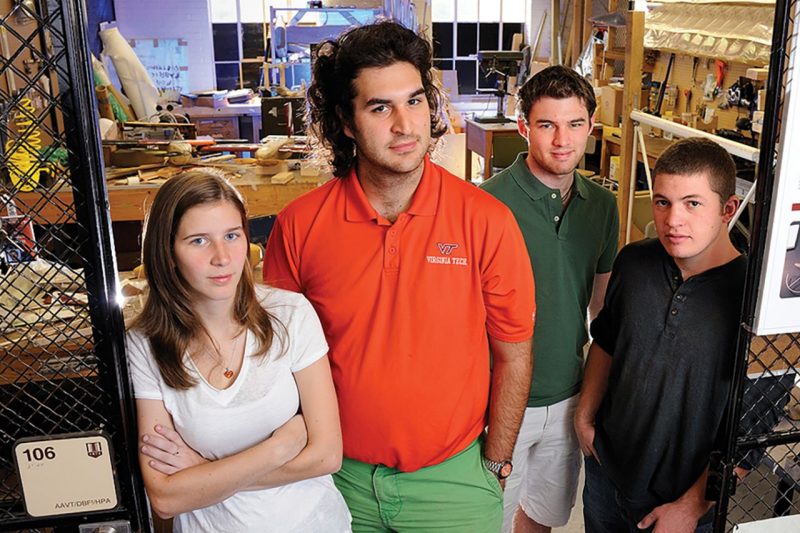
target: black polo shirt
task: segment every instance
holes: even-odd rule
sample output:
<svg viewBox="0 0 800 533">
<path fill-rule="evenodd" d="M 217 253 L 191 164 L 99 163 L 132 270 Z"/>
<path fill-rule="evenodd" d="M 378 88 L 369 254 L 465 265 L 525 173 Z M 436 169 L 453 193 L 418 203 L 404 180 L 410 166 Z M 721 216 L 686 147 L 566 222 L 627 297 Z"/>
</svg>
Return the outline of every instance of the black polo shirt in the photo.
<svg viewBox="0 0 800 533">
<path fill-rule="evenodd" d="M 693 484 L 705 468 L 720 427 L 731 382 L 747 260 L 742 255 L 728 263 L 683 280 L 680 270 L 656 238 L 625 246 L 615 262 L 603 309 L 591 326 L 593 338 L 613 359 L 607 390 L 597 415 L 595 445 L 603 467 L 632 508 L 647 508 L 675 500 Z"/>
</svg>

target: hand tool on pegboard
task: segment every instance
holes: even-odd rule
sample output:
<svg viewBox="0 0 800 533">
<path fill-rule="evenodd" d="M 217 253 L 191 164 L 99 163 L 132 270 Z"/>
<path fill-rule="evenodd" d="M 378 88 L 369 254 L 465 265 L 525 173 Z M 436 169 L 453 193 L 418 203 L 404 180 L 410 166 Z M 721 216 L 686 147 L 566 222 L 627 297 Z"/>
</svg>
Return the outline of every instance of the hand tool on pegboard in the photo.
<svg viewBox="0 0 800 533">
<path fill-rule="evenodd" d="M 656 116 L 661 116 L 661 107 L 663 102 L 664 96 L 671 72 L 676 57 L 675 53 L 671 53 L 669 59 L 667 66 L 666 71 L 663 82 L 661 84 L 659 91 L 658 96 L 653 114 Z"/>
</svg>

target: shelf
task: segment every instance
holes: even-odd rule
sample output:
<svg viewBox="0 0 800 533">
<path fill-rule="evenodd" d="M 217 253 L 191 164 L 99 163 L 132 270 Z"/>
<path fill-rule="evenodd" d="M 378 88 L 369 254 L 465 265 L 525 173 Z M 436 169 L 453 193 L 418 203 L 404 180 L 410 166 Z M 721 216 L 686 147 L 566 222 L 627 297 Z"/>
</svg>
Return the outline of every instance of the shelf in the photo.
<svg viewBox="0 0 800 533">
<path fill-rule="evenodd" d="M 625 48 L 616 48 L 609 50 L 605 51 L 604 56 L 604 60 L 625 60 Z"/>
</svg>

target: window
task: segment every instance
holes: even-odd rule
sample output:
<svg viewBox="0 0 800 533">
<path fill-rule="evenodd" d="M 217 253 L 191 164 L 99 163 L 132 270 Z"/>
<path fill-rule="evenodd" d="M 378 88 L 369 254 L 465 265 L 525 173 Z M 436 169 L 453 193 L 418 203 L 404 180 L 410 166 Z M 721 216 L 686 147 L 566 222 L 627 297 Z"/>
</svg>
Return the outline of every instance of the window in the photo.
<svg viewBox="0 0 800 533">
<path fill-rule="evenodd" d="M 526 13 L 526 0 L 432 0 L 432 27 L 435 65 L 442 70 L 457 70 L 459 94 L 475 94 L 478 88 L 494 88 L 496 79 L 494 75 L 487 76 L 480 68 L 475 54 L 479 51 L 488 50 L 510 50 L 514 33 L 523 33 Z"/>
<path fill-rule="evenodd" d="M 216 79 L 217 89 L 255 88 L 264 84 L 262 64 L 265 56 L 269 55 L 267 50 L 268 42 L 267 37 L 270 7 L 306 7 L 306 0 L 210 0 L 210 11 L 212 26 Z"/>
</svg>

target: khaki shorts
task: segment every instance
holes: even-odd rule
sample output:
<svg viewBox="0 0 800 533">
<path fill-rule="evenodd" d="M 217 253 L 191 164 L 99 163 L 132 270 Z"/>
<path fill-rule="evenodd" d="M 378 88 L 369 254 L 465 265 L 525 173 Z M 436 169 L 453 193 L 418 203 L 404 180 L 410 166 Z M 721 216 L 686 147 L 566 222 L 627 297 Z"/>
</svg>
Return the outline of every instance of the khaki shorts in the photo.
<svg viewBox="0 0 800 533">
<path fill-rule="evenodd" d="M 503 532 L 511 532 L 511 521 L 518 504 L 527 516 L 543 526 L 560 527 L 567 523 L 576 499 L 578 481 L 582 459 L 577 438 L 574 431 L 573 420 L 579 397 L 576 395 L 551 406 L 526 408 L 524 417 L 512 459 L 514 469 L 507 481 L 504 499 L 504 515 Z"/>
</svg>

